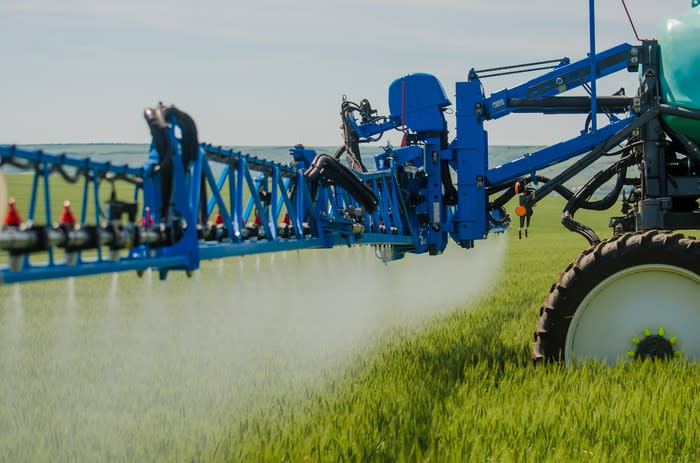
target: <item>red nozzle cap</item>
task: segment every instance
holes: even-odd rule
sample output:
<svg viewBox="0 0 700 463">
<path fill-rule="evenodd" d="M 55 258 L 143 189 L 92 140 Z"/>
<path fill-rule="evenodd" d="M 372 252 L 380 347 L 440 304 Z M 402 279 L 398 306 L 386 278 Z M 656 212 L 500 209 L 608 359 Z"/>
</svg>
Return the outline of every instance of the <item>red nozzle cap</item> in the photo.
<svg viewBox="0 0 700 463">
<path fill-rule="evenodd" d="M 154 221 L 151 215 L 150 208 L 151 207 L 145 207 L 145 212 L 141 220 L 140 224 L 142 227 L 146 226 L 150 226 L 154 224 Z"/>
<path fill-rule="evenodd" d="M 291 221 L 289 217 L 288 213 L 285 213 L 282 223 L 286 226 L 287 226 L 291 225 Z"/>
<path fill-rule="evenodd" d="M 216 217 L 215 220 L 215 224 L 218 225 L 222 225 L 224 222 L 221 212 L 218 212 Z"/>
<path fill-rule="evenodd" d="M 21 217 L 16 209 L 15 202 L 15 198 L 10 198 L 8 202 L 9 207 L 4 220 L 5 225 L 9 227 L 18 227 L 21 225 L 22 221 Z"/>
<path fill-rule="evenodd" d="M 63 204 L 63 208 L 64 208 L 59 221 L 61 225 L 69 225 L 73 226 L 76 224 L 76 220 L 71 210 L 70 205 L 70 201 L 66 200 Z"/>
<path fill-rule="evenodd" d="M 254 225 L 259 226 L 263 225 L 262 224 L 262 221 L 258 212 L 256 212 L 256 216 L 254 221 Z"/>
</svg>

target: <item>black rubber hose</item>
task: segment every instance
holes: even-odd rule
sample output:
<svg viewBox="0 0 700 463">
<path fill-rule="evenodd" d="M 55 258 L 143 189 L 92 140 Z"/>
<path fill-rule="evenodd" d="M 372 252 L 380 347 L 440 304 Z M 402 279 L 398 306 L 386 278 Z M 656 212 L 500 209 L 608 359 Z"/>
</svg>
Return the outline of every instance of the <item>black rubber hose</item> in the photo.
<svg viewBox="0 0 700 463">
<path fill-rule="evenodd" d="M 341 105 L 341 118 L 344 142 L 344 151 L 351 160 L 351 163 L 358 166 L 362 172 L 368 172 L 361 158 L 360 147 L 359 149 L 360 140 L 356 132 L 353 130 L 349 120 L 352 116 L 352 111 L 356 111 L 363 113 L 362 108 L 358 105 L 352 102 L 345 100 Z M 342 154 L 342 150 L 338 150 L 335 155 L 338 157 Z"/>
<path fill-rule="evenodd" d="M 197 129 L 194 120 L 186 113 L 173 106 L 168 106 L 163 109 L 163 115 L 166 121 L 174 118 L 176 123 L 180 129 L 181 133 L 181 138 L 180 143 L 184 162 L 187 164 L 196 160 L 198 156 L 199 145 Z"/>
<path fill-rule="evenodd" d="M 199 155 L 199 145 L 197 128 L 193 118 L 186 113 L 173 106 L 169 106 L 164 109 L 164 116 L 168 121 L 172 116 L 180 129 L 182 135 L 180 142 L 183 160 L 186 166 L 190 163 L 196 161 Z M 207 200 L 206 177 L 203 172 L 200 183 L 199 218 L 200 223 L 204 224 L 208 221 L 207 206 Z"/>
<path fill-rule="evenodd" d="M 77 169 L 72 176 L 61 164 L 56 164 L 51 167 L 51 172 L 58 172 L 65 182 L 73 184 L 77 182 L 85 177 L 85 171 L 81 168 Z"/>
<path fill-rule="evenodd" d="M 378 205 L 378 201 L 373 191 L 356 176 L 351 169 L 336 161 L 331 157 L 326 155 L 327 162 L 322 171 L 322 175 L 328 178 L 338 184 L 360 203 L 369 213 L 373 213 Z"/>
<path fill-rule="evenodd" d="M 502 207 L 516 195 L 515 188 L 516 183 L 521 182 L 529 183 L 533 180 L 529 177 L 522 178 L 511 184 L 503 194 L 490 203 L 491 209 L 496 209 Z M 565 199 L 569 200 L 570 198 L 574 196 L 574 193 L 563 185 L 556 186 L 554 190 Z M 544 176 L 537 175 L 536 178 L 537 182 L 547 183 L 550 179 Z"/>
<path fill-rule="evenodd" d="M 509 188 L 512 188 L 517 181 L 530 181 L 528 177 L 523 177 L 513 182 L 509 182 L 492 185 L 488 185 L 486 189 L 488 195 L 494 194 Z M 603 155 L 608 157 L 615 156 L 627 153 L 631 149 L 644 143 L 643 141 L 635 141 L 617 150 L 608 152 Z M 538 175 L 536 177 L 538 182 L 547 182 L 551 180 L 546 177 Z M 561 194 L 568 200 L 569 196 L 564 196 L 562 193 L 566 194 L 566 191 L 571 191 L 565 188 L 565 190 L 556 191 Z"/>
<path fill-rule="evenodd" d="M 532 181 L 530 177 L 524 177 L 510 184 L 505 192 L 490 204 L 494 208 L 502 207 L 516 195 L 514 188 L 517 182 L 522 182 L 529 183 Z M 601 200 L 590 202 L 582 199 L 577 205 L 577 208 L 589 210 L 605 210 L 611 206 L 601 208 L 601 204 L 605 204 L 606 200 Z M 572 191 L 563 185 L 558 185 L 553 188 L 561 196 L 568 201 L 575 195 Z M 612 152 L 606 155 L 614 155 L 623 153 L 628 151 L 643 142 L 635 142 L 619 150 Z M 545 183 L 551 180 L 544 176 L 536 175 L 536 181 Z M 500 186 L 495 186 L 494 190 Z"/>
<path fill-rule="evenodd" d="M 0 166 L 7 163 L 19 169 L 24 170 L 28 170 L 36 167 L 36 164 L 29 162 L 24 163 L 17 160 L 13 158 L 5 158 L 0 160 Z"/>
<path fill-rule="evenodd" d="M 185 169 L 192 162 L 196 161 L 199 155 L 199 143 L 196 125 L 192 117 L 174 106 L 165 106 L 161 103 L 156 108 L 149 108 L 144 111 L 144 116 L 149 125 L 155 146 L 159 156 L 159 171 L 161 175 L 161 191 L 162 195 L 161 210 L 161 217 L 166 221 L 173 190 L 173 173 L 172 160 L 175 153 L 175 147 L 171 145 L 167 133 L 169 121 L 173 118 L 176 125 L 180 128 L 181 136 L 179 141 Z M 199 219 L 202 224 L 207 222 L 207 196 L 205 176 L 202 172 L 200 187 Z"/>
<path fill-rule="evenodd" d="M 451 174 L 450 173 L 449 164 L 447 160 L 441 160 L 441 175 L 442 183 L 445 192 L 443 201 L 445 205 L 456 205 L 458 201 L 458 193 L 456 188 L 452 182 Z"/>
<path fill-rule="evenodd" d="M 186 167 L 190 163 L 196 161 L 199 156 L 199 139 L 197 133 L 197 126 L 191 116 L 183 111 L 181 111 L 174 106 L 167 107 L 164 112 L 166 118 L 175 117 L 175 121 L 180 129 L 182 136 L 180 140 L 180 146 L 182 149 L 182 157 Z M 208 219 L 207 208 L 207 193 L 206 176 L 203 171 L 199 184 L 199 222 L 206 225 Z"/>
<path fill-rule="evenodd" d="M 319 182 L 324 178 L 332 181 L 344 189 L 363 206 L 367 212 L 372 213 L 375 211 L 378 204 L 377 198 L 373 191 L 354 174 L 352 170 L 342 164 L 332 157 L 326 154 L 318 154 L 304 174 L 306 180 L 310 183 L 312 196 L 315 197 L 318 189 Z"/>
<path fill-rule="evenodd" d="M 174 155 L 174 148 L 169 141 L 167 132 L 168 126 L 163 113 L 163 106 L 160 105 L 154 108 L 147 108 L 144 112 L 144 116 L 149 126 L 154 144 L 159 158 L 159 171 L 161 178 L 161 199 L 160 216 L 162 221 L 166 221 L 168 216 L 169 205 L 171 201 L 173 186 L 173 170 L 171 161 Z"/>
<path fill-rule="evenodd" d="M 590 179 L 567 203 L 562 213 L 562 223 L 568 230 L 581 234 L 592 246 L 600 242 L 599 236 L 589 227 L 579 222 L 574 219 L 575 212 L 584 204 L 590 209 L 595 210 L 604 210 L 612 207 L 615 203 L 625 183 L 627 168 L 635 162 L 633 157 L 629 157 L 622 159 L 616 163 L 609 166 Z M 618 172 L 618 176 L 615 187 L 605 197 L 598 201 L 588 202 L 587 199 L 601 186 L 614 176 Z"/>
<path fill-rule="evenodd" d="M 664 104 L 659 105 L 660 114 L 671 115 L 687 118 L 689 119 L 700 120 L 700 111 L 679 107 Z"/>
<path fill-rule="evenodd" d="M 335 151 L 334 158 L 337 160 L 339 160 L 342 155 L 346 150 L 346 149 L 345 145 L 341 146 Z"/>
</svg>

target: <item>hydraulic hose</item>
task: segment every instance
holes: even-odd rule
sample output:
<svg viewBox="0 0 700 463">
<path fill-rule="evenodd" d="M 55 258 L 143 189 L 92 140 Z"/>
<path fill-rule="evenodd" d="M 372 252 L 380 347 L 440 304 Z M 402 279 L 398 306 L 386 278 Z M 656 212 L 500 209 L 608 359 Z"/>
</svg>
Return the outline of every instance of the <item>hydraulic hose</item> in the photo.
<svg viewBox="0 0 700 463">
<path fill-rule="evenodd" d="M 304 172 L 304 176 L 311 185 L 311 193 L 315 198 L 319 183 L 322 178 L 330 180 L 344 189 L 355 199 L 361 204 L 368 213 L 374 213 L 378 204 L 378 200 L 373 191 L 354 174 L 352 170 L 342 164 L 337 160 L 327 154 L 318 154 L 314 159 L 308 169 Z"/>
<path fill-rule="evenodd" d="M 510 183 L 495 185 L 487 187 L 488 194 L 492 194 L 501 191 L 506 190 L 503 194 L 489 204 L 494 208 L 498 208 L 503 206 L 515 196 L 515 186 L 518 182 L 527 184 L 532 182 L 532 176 L 527 176 Z M 605 156 L 614 156 L 624 154 L 628 152 L 635 147 L 641 145 L 643 141 L 636 141 L 630 143 L 622 148 L 617 150 L 606 153 Z M 568 201 L 576 194 L 563 185 L 555 185 L 553 188 L 558 194 Z M 600 210 L 601 201 L 597 201 L 589 202 L 584 200 L 577 203 L 577 208 L 592 210 Z M 535 178 L 537 182 L 547 183 L 551 180 L 547 177 L 538 174 Z"/>
<path fill-rule="evenodd" d="M 163 113 L 164 106 L 160 103 L 157 107 L 144 109 L 144 116 L 149 126 L 155 148 L 158 154 L 158 168 L 161 178 L 161 193 L 160 216 L 162 221 L 167 221 L 168 214 L 173 188 L 173 174 L 172 159 L 174 155 L 174 148 L 168 138 L 168 124 Z"/>
<path fill-rule="evenodd" d="M 159 169 L 161 176 L 161 217 L 166 221 L 173 191 L 173 171 L 172 160 L 175 154 L 175 147 L 169 142 L 168 133 L 169 122 L 173 121 L 179 127 L 181 135 L 179 142 L 185 169 L 192 162 L 196 161 L 199 155 L 199 143 L 196 125 L 192 117 L 174 106 L 166 106 L 160 103 L 155 108 L 147 108 L 144 112 L 144 116 L 150 128 L 156 150 L 159 157 Z M 207 194 L 205 177 L 202 172 L 200 187 L 199 219 L 202 224 L 207 222 Z"/>
<path fill-rule="evenodd" d="M 599 236 L 589 227 L 582 224 L 574 219 L 574 213 L 584 205 L 586 209 L 597 210 L 606 210 L 614 205 L 625 183 L 627 168 L 633 164 L 635 160 L 633 156 L 628 156 L 609 166 L 594 176 L 572 197 L 568 201 L 562 213 L 562 224 L 571 231 L 581 234 L 592 246 L 600 242 Z M 617 173 L 618 175 L 615 186 L 606 196 L 599 200 L 591 202 L 587 201 L 594 192 Z"/>
<path fill-rule="evenodd" d="M 501 208 L 517 194 L 515 188 L 517 183 L 522 182 L 526 184 L 532 182 L 532 177 L 525 177 L 514 182 L 508 186 L 503 194 L 490 203 L 490 207 L 493 209 Z M 575 195 L 574 193 L 566 187 L 562 185 L 555 186 L 555 191 L 560 194 L 563 198 L 568 200 Z M 538 175 L 536 177 L 536 181 L 544 183 L 548 182 L 550 179 L 544 176 Z"/>
</svg>

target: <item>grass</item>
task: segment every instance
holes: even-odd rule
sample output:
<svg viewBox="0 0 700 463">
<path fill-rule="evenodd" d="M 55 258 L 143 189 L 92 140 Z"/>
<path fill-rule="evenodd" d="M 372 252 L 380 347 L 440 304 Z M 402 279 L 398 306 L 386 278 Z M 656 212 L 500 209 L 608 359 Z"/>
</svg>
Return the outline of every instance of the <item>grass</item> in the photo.
<svg viewBox="0 0 700 463">
<path fill-rule="evenodd" d="M 529 348 L 536 310 L 552 282 L 571 259 L 585 247 L 583 240 L 562 230 L 555 219 L 561 203 L 551 199 L 537 208 L 529 240 L 518 241 L 511 232 L 505 271 L 497 288 L 476 304 L 418 328 L 398 330 L 374 351 L 360 356 L 341 374 L 330 373 L 324 384 L 302 396 L 259 407 L 255 414 L 233 423 L 227 439 L 208 460 L 221 461 L 695 461 L 700 460 L 700 370 L 697 365 L 672 362 L 607 368 L 593 363 L 568 369 L 557 365 L 533 368 L 529 359 Z M 600 213 L 586 218 L 601 231 L 605 226 Z"/>
<path fill-rule="evenodd" d="M 53 175 L 50 184 L 51 212 L 53 221 L 57 221 L 63 209 L 63 202 L 68 199 L 71 203 L 73 212 L 79 221 L 80 215 L 80 206 L 82 202 L 83 184 L 82 180 L 75 185 L 71 185 L 61 179 L 58 175 Z M 6 174 L 5 178 L 8 194 L 16 199 L 17 208 L 23 220 L 27 220 L 30 202 L 32 181 L 35 175 L 19 174 Z M 40 197 L 36 204 L 35 223 L 45 223 L 45 212 L 43 180 L 39 180 L 38 193 Z M 129 202 L 133 200 L 134 188 L 123 182 L 114 182 L 118 199 Z M 108 200 L 112 191 L 112 184 L 106 181 L 102 181 L 99 188 L 100 206 L 104 208 L 104 203 Z M 88 194 L 88 207 L 86 213 L 87 221 L 93 223 L 95 218 L 93 185 L 91 183 Z"/>
<path fill-rule="evenodd" d="M 587 364 L 568 369 L 555 365 L 532 368 L 529 351 L 536 312 L 551 284 L 570 261 L 586 247 L 583 239 L 564 230 L 557 219 L 563 203 L 553 198 L 537 206 L 528 240 L 517 240 L 517 233 L 507 233 L 507 257 L 499 283 L 479 300 L 419 325 L 398 323 L 378 335 L 377 340 L 324 367 L 307 370 L 316 359 L 297 360 L 295 354 L 269 350 L 245 350 L 245 359 L 237 349 L 263 335 L 231 321 L 228 305 L 237 305 L 258 279 L 288 285 L 289 281 L 263 266 L 252 275 L 228 267 L 221 276 L 207 266 L 200 281 L 187 281 L 180 274 L 163 283 L 140 280 L 130 275 L 75 279 L 74 295 L 62 281 L 22 286 L 20 309 L 15 288 L 0 288 L 0 461 L 180 461 L 184 462 L 275 461 L 700 461 L 700 369 L 697 365 L 674 362 L 611 367 Z M 287 321 L 279 314 L 296 311 L 293 305 L 280 313 L 258 307 L 251 317 L 269 317 L 266 334 L 272 345 Z M 608 213 L 580 214 L 582 219 L 604 233 Z M 327 353 L 302 336 L 296 342 L 310 344 L 320 363 Z M 425 292 L 433 288 L 429 273 L 425 278 Z"/>
</svg>

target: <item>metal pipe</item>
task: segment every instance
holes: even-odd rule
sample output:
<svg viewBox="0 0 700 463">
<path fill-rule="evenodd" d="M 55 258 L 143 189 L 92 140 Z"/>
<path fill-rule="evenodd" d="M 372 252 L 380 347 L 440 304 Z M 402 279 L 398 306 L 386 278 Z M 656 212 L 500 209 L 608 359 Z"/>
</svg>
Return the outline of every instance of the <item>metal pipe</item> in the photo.
<svg viewBox="0 0 700 463">
<path fill-rule="evenodd" d="M 48 229 L 46 232 L 46 239 L 50 249 L 55 246 L 62 245 L 67 241 L 66 236 L 62 230 L 58 229 Z"/>
<path fill-rule="evenodd" d="M 11 228 L 0 232 L 0 249 L 5 250 L 11 250 L 31 248 L 37 244 L 38 240 L 35 233 L 28 231 Z"/>
<path fill-rule="evenodd" d="M 23 229 L 12 227 L 0 231 L 0 250 L 20 252 L 28 252 L 33 251 L 44 242 L 48 249 L 56 247 L 71 248 L 80 248 L 90 241 L 91 237 L 87 230 L 79 228 L 72 229 L 54 228 L 43 229 L 39 228 Z M 109 228 L 100 228 L 97 232 L 98 248 L 116 243 L 135 243 L 138 229 L 139 244 L 160 244 L 167 240 L 167 234 L 162 233 L 159 226 L 144 228 L 129 227 L 121 229 L 116 232 Z"/>
<path fill-rule="evenodd" d="M 84 230 L 80 229 L 73 230 L 69 230 L 66 234 L 66 246 L 75 247 L 79 247 L 84 245 L 89 241 L 90 237 L 88 233 Z"/>
<path fill-rule="evenodd" d="M 160 240 L 160 234 L 155 231 L 148 229 L 141 229 L 140 235 L 140 239 L 141 243 L 151 244 L 156 243 Z"/>
</svg>

